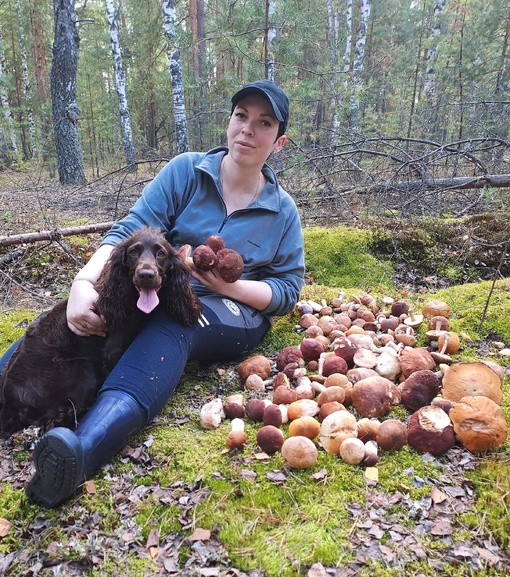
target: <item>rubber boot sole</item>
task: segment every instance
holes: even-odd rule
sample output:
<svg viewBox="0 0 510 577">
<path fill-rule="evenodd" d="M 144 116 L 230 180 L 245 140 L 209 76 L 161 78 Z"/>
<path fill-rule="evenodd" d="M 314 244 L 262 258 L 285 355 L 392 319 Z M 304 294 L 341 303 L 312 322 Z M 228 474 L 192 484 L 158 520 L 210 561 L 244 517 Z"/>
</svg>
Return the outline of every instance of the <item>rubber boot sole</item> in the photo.
<svg viewBox="0 0 510 577">
<path fill-rule="evenodd" d="M 30 501 L 38 505 L 48 508 L 54 508 L 65 502 L 76 492 L 83 480 L 83 456 L 81 444 L 77 436 L 70 429 L 56 428 L 51 430 L 40 439 L 33 452 L 33 460 L 36 470 L 34 475 L 27 485 L 25 491 Z"/>
</svg>

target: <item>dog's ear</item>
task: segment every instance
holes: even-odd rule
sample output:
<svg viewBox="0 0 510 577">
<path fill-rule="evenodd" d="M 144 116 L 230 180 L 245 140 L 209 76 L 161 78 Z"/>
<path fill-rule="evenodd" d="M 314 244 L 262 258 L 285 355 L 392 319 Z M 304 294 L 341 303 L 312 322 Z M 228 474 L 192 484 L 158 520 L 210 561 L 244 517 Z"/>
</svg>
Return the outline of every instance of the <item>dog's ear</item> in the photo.
<svg viewBox="0 0 510 577">
<path fill-rule="evenodd" d="M 165 282 L 165 297 L 163 303 L 168 314 L 181 323 L 185 325 L 190 325 L 197 322 L 202 310 L 202 306 L 189 281 L 189 269 L 182 259 L 181 255 L 172 248 L 172 254 L 166 274 L 167 278 Z"/>
</svg>

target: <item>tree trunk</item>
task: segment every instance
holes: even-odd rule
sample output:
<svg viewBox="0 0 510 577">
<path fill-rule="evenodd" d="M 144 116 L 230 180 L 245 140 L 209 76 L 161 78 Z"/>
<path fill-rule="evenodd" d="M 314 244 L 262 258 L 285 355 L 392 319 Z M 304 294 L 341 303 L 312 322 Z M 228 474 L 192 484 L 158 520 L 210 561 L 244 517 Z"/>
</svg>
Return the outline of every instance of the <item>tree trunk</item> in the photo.
<svg viewBox="0 0 510 577">
<path fill-rule="evenodd" d="M 429 41 L 430 41 L 430 47 L 427 51 L 425 57 L 425 63 L 426 69 L 424 86 L 424 90 L 427 102 L 431 108 L 436 104 L 435 98 L 436 94 L 435 63 L 437 54 L 439 37 L 441 33 L 441 27 L 440 16 L 444 9 L 445 0 L 436 0 L 434 8 L 433 17 Z"/>
<path fill-rule="evenodd" d="M 359 21 L 353 66 L 352 84 L 353 88 L 353 96 L 351 101 L 350 122 L 350 128 L 354 130 L 358 128 L 361 113 L 360 106 L 359 96 L 362 90 L 363 84 L 362 75 L 364 64 L 365 50 L 368 27 L 368 21 L 370 16 L 371 8 L 370 0 L 361 0 L 361 12 Z"/>
<path fill-rule="evenodd" d="M 175 8 L 175 0 L 163 0 L 164 28 L 164 32 L 167 43 L 167 51 L 172 89 L 174 117 L 177 139 L 177 148 L 179 153 L 185 152 L 189 150 L 189 142 L 183 82 L 180 54 L 177 44 L 175 26 L 176 19 Z"/>
<path fill-rule="evenodd" d="M 53 118 L 53 128 L 59 178 L 61 184 L 80 184 L 85 182 L 84 166 L 78 131 L 78 120 L 80 116 L 80 110 L 76 102 L 76 79 L 79 51 L 79 39 L 76 27 L 74 0 L 54 0 L 54 35 L 53 58 L 51 70 L 51 91 Z"/>
<path fill-rule="evenodd" d="M 277 38 L 277 29 L 273 22 L 276 9 L 276 0 L 266 0 L 266 12 L 265 35 L 265 74 L 266 78 L 274 82 L 278 82 L 277 73 L 277 64 L 274 52 L 274 48 Z"/>
<path fill-rule="evenodd" d="M 7 134 L 2 130 L 3 134 L 0 135 L 0 166 L 5 165 L 9 166 L 13 159 L 13 156 L 16 156 L 18 151 L 16 135 L 14 129 L 13 117 L 10 108 L 7 91 L 5 87 L 5 83 L 6 67 L 4 49 L 3 36 L 1 26 L 0 28 L 0 105 L 2 108 L 7 130 Z"/>
<path fill-rule="evenodd" d="M 126 87 L 118 29 L 114 5 L 114 0 L 106 0 L 107 18 L 108 18 L 110 39 L 113 60 L 113 64 L 119 107 L 122 134 L 126 160 L 127 165 L 130 166 L 133 172 L 136 168 L 136 163 L 132 132 L 131 119 L 129 111 Z"/>
</svg>

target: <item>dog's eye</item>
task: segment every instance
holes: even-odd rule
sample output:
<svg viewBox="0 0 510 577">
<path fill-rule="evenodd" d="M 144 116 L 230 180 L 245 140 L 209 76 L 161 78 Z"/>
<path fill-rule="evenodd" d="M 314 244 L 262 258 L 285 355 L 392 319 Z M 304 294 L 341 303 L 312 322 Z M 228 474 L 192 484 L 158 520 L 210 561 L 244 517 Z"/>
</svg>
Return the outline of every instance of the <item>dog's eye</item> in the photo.
<svg viewBox="0 0 510 577">
<path fill-rule="evenodd" d="M 157 257 L 162 258 L 166 257 L 166 251 L 162 250 L 164 249 L 159 249 L 157 253 Z"/>
</svg>

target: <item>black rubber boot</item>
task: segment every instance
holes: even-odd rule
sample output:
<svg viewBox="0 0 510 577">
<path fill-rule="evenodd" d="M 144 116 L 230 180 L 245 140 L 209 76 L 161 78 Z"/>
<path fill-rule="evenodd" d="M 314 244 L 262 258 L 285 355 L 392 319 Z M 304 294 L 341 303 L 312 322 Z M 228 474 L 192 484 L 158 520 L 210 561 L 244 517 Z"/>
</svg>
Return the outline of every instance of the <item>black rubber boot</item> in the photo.
<svg viewBox="0 0 510 577">
<path fill-rule="evenodd" d="M 68 500 L 85 480 L 90 478 L 122 448 L 130 435 L 141 429 L 145 423 L 145 418 L 139 405 L 131 396 L 119 391 L 108 391 L 101 394 L 79 424 L 75 432 L 63 427 L 54 428 L 41 437 L 33 452 L 33 460 L 36 471 L 25 490 L 28 497 L 33 503 L 48 508 L 54 508 Z"/>
</svg>

